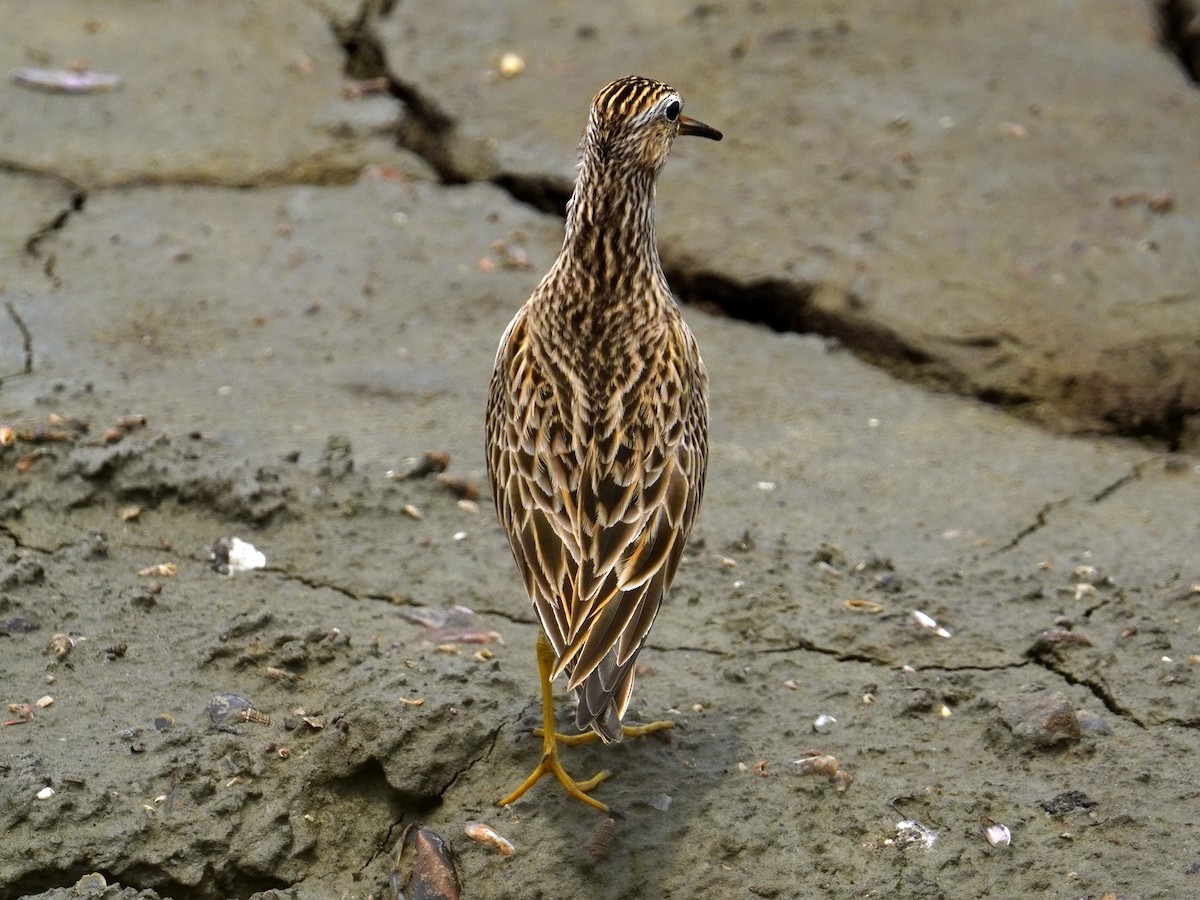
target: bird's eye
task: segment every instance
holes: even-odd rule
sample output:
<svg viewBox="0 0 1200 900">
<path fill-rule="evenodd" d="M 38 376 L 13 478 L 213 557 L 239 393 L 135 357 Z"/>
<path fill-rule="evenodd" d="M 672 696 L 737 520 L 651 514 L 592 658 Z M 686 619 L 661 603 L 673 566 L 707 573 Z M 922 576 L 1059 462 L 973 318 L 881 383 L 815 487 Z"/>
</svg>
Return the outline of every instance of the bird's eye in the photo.
<svg viewBox="0 0 1200 900">
<path fill-rule="evenodd" d="M 665 109 L 664 113 L 666 118 L 670 122 L 674 122 L 678 120 L 681 110 L 681 105 L 679 101 L 672 101 Z"/>
</svg>

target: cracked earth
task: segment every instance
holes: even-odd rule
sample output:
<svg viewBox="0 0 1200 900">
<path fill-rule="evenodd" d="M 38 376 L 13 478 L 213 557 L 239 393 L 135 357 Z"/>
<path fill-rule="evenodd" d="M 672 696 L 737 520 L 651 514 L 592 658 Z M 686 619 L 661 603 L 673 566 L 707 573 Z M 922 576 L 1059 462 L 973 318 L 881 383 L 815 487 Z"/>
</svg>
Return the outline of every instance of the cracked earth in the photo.
<svg viewBox="0 0 1200 900">
<path fill-rule="evenodd" d="M 123 76 L 120 91 L 68 97 L 6 84 L 0 115 L 0 424 L 14 429 L 0 464 L 0 897 L 389 897 L 395 842 L 414 820 L 443 835 L 455 854 L 465 897 L 1179 897 L 1195 893 L 1200 661 L 1199 173 L 1195 157 L 1194 11 L 1186 2 L 1093 9 L 1055 1 L 949 15 L 922 3 L 797 5 L 653 3 L 622 8 L 366 2 L 105 6 L 71 2 L 6 7 L 2 67 L 86 65 Z M 545 782 L 508 810 L 494 805 L 532 769 L 539 749 L 533 617 L 486 497 L 481 422 L 487 380 L 500 331 L 556 254 L 586 100 L 606 79 L 634 70 L 672 80 L 688 98 L 688 111 L 727 132 L 720 146 L 679 146 L 660 186 L 662 256 L 711 369 L 713 421 L 709 488 L 693 542 L 645 652 L 631 716 L 676 721 L 664 736 L 566 751 L 571 772 L 614 771 L 596 794 L 619 813 L 606 855 L 593 852 L 601 819 Z M 266 554 L 264 569 L 222 575 L 211 550 L 235 536 Z M 516 845 L 508 858 L 464 835 L 467 821 L 485 821 Z M 396 480 L 430 450 L 450 454 L 445 473 Z M 496 61 L 508 51 L 526 59 L 525 73 L 502 79 Z M 1010 829 L 1011 847 L 985 841 L 985 818 Z M 838 775 L 805 774 L 834 756 Z"/>
</svg>

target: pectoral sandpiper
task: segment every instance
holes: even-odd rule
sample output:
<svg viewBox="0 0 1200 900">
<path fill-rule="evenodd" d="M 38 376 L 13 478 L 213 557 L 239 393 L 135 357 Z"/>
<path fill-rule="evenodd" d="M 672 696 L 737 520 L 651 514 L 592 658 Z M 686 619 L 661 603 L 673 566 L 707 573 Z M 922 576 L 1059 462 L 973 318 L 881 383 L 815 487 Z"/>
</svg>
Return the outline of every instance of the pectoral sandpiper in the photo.
<svg viewBox="0 0 1200 900">
<path fill-rule="evenodd" d="M 499 804 L 513 803 L 545 774 L 553 774 L 570 795 L 603 811 L 608 807 L 586 793 L 610 775 L 607 770 L 580 782 L 564 772 L 557 747 L 598 737 L 606 743 L 672 726 L 668 721 L 637 727 L 621 725 L 633 688 L 636 660 L 677 569 L 700 502 L 705 480 L 708 430 L 707 377 L 695 340 L 680 314 L 660 264 L 653 219 L 655 183 L 679 134 L 721 140 L 720 131 L 682 115 L 682 96 L 671 86 L 637 76 L 613 81 L 595 96 L 582 142 L 578 179 L 568 207 L 565 241 L 556 262 L 509 325 L 500 343 L 491 384 L 486 421 L 488 469 L 498 514 L 540 623 L 537 647 L 542 693 L 543 757 L 527 780 Z M 579 699 L 576 735 L 556 734 L 551 681 L 563 671 Z"/>
</svg>

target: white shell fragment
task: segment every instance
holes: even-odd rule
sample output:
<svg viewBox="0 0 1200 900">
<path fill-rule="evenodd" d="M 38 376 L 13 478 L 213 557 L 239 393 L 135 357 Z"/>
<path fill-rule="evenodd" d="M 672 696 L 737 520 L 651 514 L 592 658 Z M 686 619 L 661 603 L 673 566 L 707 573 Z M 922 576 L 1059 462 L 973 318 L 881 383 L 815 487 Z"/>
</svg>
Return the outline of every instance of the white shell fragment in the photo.
<svg viewBox="0 0 1200 900">
<path fill-rule="evenodd" d="M 253 545 L 236 537 L 218 539 L 208 552 L 214 569 L 220 573 L 229 576 L 265 567 L 267 557 Z"/>
<path fill-rule="evenodd" d="M 941 638 L 950 638 L 951 634 L 948 630 L 939 625 L 936 620 L 922 611 L 914 609 L 911 613 L 911 617 L 920 627 L 931 632 L 935 635 Z"/>
<path fill-rule="evenodd" d="M 825 714 L 819 714 L 813 721 L 812 726 L 814 731 L 821 734 L 828 734 L 830 730 L 830 726 L 836 723 L 837 719 L 831 715 Z"/>
<path fill-rule="evenodd" d="M 896 837 L 892 840 L 895 846 L 901 847 L 913 844 L 918 844 L 927 852 L 931 851 L 939 836 L 938 831 L 914 820 L 906 819 L 896 824 Z"/>
<path fill-rule="evenodd" d="M 36 795 L 38 800 L 47 800 L 53 797 L 56 792 L 52 787 L 44 787 Z"/>
<path fill-rule="evenodd" d="M 80 71 L 69 69 L 27 68 L 14 69 L 11 76 L 14 82 L 22 86 L 55 93 L 84 94 L 110 91 L 122 86 L 122 77 L 116 74 Z"/>
<path fill-rule="evenodd" d="M 230 574 L 239 572 L 262 568 L 266 565 L 266 558 L 264 554 L 251 544 L 234 537 L 230 541 L 229 561 Z"/>
<path fill-rule="evenodd" d="M 505 838 L 489 825 L 475 821 L 468 821 L 465 826 L 465 834 L 475 841 L 490 847 L 503 856 L 511 856 L 515 851 L 515 847 L 509 840 Z"/>
<path fill-rule="evenodd" d="M 987 817 L 982 817 L 980 821 L 981 832 L 992 847 L 1007 846 L 1011 845 L 1011 833 L 1008 827 Z"/>
</svg>

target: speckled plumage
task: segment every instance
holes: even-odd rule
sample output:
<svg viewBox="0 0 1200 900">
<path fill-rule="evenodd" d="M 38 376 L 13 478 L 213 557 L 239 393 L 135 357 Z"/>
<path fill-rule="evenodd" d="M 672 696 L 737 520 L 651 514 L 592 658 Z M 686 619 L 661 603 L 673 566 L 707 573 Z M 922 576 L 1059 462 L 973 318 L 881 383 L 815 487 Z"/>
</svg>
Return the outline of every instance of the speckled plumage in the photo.
<svg viewBox="0 0 1200 900">
<path fill-rule="evenodd" d="M 486 425 L 488 466 L 496 507 L 526 587 L 555 658 L 550 677 L 565 672 L 580 701 L 575 721 L 581 731 L 591 728 L 606 742 L 619 740 L 633 686 L 635 661 L 675 574 L 700 503 L 706 472 L 708 417 L 706 372 L 694 337 L 680 315 L 659 261 L 653 222 L 654 185 L 678 133 L 720 139 L 721 133 L 681 115 L 682 100 L 672 87 L 633 76 L 613 82 L 596 94 L 582 142 L 579 176 L 568 210 L 565 240 L 559 258 L 503 333 L 491 382 Z"/>
</svg>

